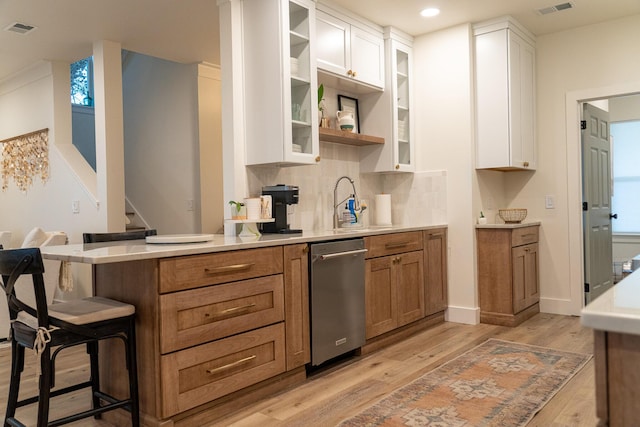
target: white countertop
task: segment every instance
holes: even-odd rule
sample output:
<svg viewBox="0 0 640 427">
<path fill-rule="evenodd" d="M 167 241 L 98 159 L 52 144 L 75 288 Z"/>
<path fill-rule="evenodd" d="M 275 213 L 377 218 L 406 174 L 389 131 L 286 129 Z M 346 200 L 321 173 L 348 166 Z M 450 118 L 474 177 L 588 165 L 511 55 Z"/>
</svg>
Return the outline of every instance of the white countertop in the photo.
<svg viewBox="0 0 640 427">
<path fill-rule="evenodd" d="M 494 229 L 496 228 L 505 229 L 511 229 L 527 227 L 532 226 L 537 226 L 541 225 L 541 221 L 526 221 L 528 222 L 516 223 L 512 223 L 506 224 L 508 223 L 492 224 L 476 224 L 476 228 L 490 228 Z"/>
<path fill-rule="evenodd" d="M 605 331 L 640 335 L 640 271 L 639 269 L 609 289 L 585 307 L 581 313 L 581 323 L 585 326 Z"/>
<path fill-rule="evenodd" d="M 60 246 L 46 246 L 41 248 L 42 258 L 91 264 L 99 264 L 200 254 L 245 249 L 292 244 L 344 239 L 409 231 L 414 231 L 438 228 L 447 228 L 446 223 L 437 225 L 373 227 L 365 229 L 350 229 L 343 231 L 322 231 L 304 232 L 300 234 L 264 234 L 259 237 L 242 238 L 235 236 L 214 235 L 213 241 L 201 243 L 157 244 L 147 244 L 144 240 L 122 241 L 106 243 L 76 244 Z"/>
</svg>

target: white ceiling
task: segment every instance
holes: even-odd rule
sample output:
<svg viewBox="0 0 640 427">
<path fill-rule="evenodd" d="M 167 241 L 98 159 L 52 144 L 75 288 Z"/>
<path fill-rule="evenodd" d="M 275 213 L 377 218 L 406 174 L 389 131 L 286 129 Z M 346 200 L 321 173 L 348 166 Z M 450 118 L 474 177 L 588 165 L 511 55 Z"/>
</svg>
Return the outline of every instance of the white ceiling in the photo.
<svg viewBox="0 0 640 427">
<path fill-rule="evenodd" d="M 119 41 L 125 49 L 183 63 L 209 62 L 219 64 L 218 8 L 216 0 L 0 0 L 0 81 L 42 59 L 72 62 L 91 55 L 93 41 L 102 40 Z M 640 0 L 571 0 L 575 8 L 542 16 L 535 10 L 562 3 L 566 0 L 330 0 L 336 4 L 383 26 L 393 25 L 415 36 L 466 22 L 476 22 L 504 15 L 511 15 L 533 33 L 539 35 L 640 13 Z M 34 32 L 22 35 L 1 30 L 17 21 L 38 27 Z M 438 6 L 442 12 L 435 18 L 421 18 L 418 11 L 428 6 Z"/>
</svg>

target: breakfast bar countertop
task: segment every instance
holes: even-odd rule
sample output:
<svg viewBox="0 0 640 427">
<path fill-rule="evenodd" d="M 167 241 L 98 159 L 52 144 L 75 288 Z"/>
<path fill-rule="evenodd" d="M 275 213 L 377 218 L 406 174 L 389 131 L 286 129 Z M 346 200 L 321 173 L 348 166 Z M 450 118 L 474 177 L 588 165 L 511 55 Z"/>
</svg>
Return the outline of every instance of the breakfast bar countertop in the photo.
<svg viewBox="0 0 640 427">
<path fill-rule="evenodd" d="M 640 272 L 637 271 L 628 276 L 594 300 L 583 309 L 581 313 L 581 321 L 583 325 L 598 330 L 636 335 L 640 335 Z"/>
<path fill-rule="evenodd" d="M 42 258 L 90 264 L 99 264 L 200 254 L 301 243 L 348 239 L 358 237 L 441 228 L 446 228 L 446 223 L 437 225 L 368 227 L 364 229 L 354 229 L 335 231 L 306 231 L 301 234 L 264 234 L 260 236 L 250 237 L 227 236 L 219 234 L 213 235 L 213 240 L 200 243 L 156 244 L 149 244 L 141 240 L 110 242 L 106 243 L 74 244 L 59 246 L 47 246 L 41 248 Z"/>
</svg>

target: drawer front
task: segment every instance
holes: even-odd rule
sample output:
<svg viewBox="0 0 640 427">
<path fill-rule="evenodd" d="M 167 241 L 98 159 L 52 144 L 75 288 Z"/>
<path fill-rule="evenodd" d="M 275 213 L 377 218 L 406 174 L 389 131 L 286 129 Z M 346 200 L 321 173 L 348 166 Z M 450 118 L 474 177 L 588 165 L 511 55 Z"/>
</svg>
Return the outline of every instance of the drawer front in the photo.
<svg viewBox="0 0 640 427">
<path fill-rule="evenodd" d="M 161 259 L 159 264 L 160 278 L 160 293 L 164 293 L 241 280 L 282 273 L 283 269 L 283 258 L 282 247 L 272 247 L 268 248 L 251 249 L 210 254 L 189 256 Z"/>
<path fill-rule="evenodd" d="M 285 371 L 284 332 L 284 323 L 277 324 L 181 351 L 161 356 L 160 360 L 162 400 L 162 417 L 166 418 L 206 403 L 279 374 Z"/>
<path fill-rule="evenodd" d="M 533 226 L 531 227 L 517 228 L 512 230 L 512 247 L 538 242 L 539 226 Z"/>
<path fill-rule="evenodd" d="M 160 295 L 160 339 L 161 353 L 167 353 L 279 322 L 284 320 L 284 286 L 282 274 L 259 278 L 168 294 Z"/>
<path fill-rule="evenodd" d="M 372 258 L 419 250 L 423 250 L 422 232 L 418 231 L 416 232 L 408 232 L 374 236 L 369 236 L 364 238 L 365 242 L 365 246 L 368 250 L 365 258 Z"/>
</svg>

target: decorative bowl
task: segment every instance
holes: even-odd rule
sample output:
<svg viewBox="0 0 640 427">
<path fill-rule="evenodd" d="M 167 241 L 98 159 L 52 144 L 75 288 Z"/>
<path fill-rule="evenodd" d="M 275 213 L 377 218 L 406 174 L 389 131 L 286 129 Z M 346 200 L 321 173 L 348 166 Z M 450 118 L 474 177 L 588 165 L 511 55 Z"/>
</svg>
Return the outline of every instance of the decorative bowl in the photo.
<svg viewBox="0 0 640 427">
<path fill-rule="evenodd" d="M 500 218 L 504 220 L 508 224 L 515 224 L 520 223 L 526 218 L 527 214 L 527 209 L 517 208 L 511 209 L 499 209 L 498 214 Z"/>
</svg>

